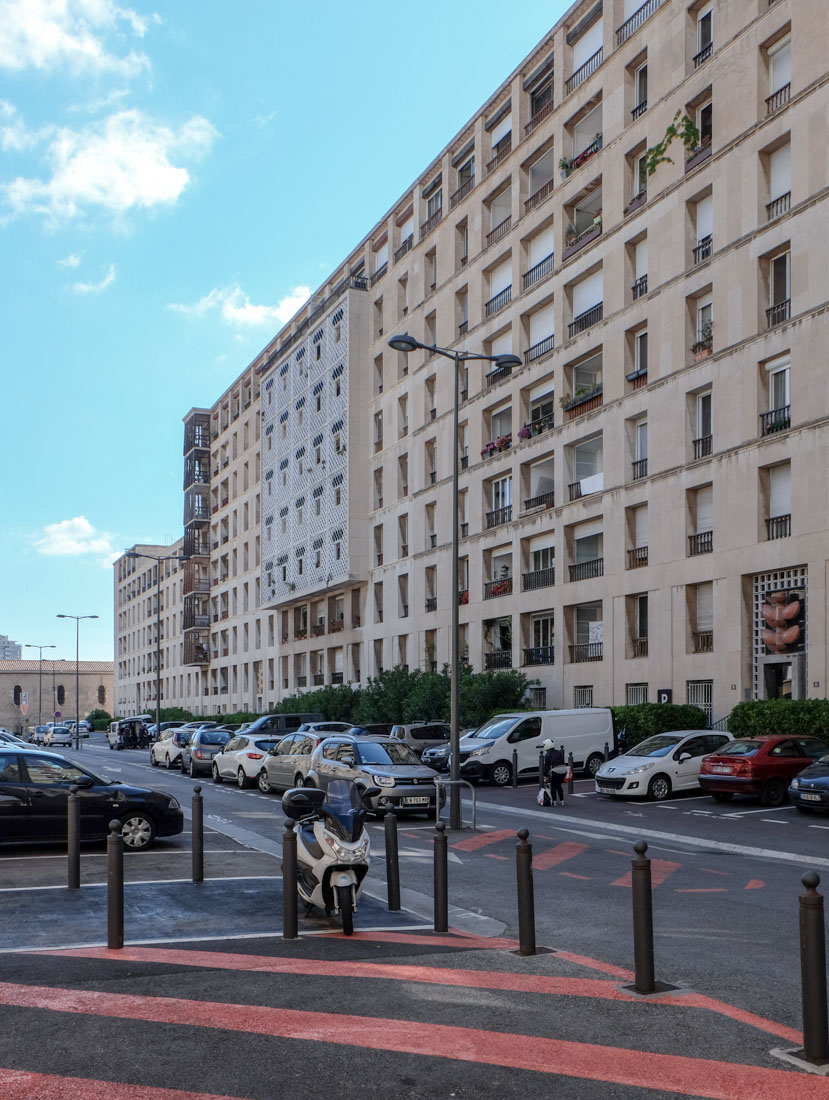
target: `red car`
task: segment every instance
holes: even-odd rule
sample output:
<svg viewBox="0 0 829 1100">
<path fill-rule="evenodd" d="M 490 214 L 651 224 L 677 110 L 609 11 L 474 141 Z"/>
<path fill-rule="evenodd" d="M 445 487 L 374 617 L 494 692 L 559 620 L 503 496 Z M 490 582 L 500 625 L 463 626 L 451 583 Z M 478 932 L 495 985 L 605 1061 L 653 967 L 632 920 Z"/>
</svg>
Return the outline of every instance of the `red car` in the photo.
<svg viewBox="0 0 829 1100">
<path fill-rule="evenodd" d="M 702 760 L 699 784 L 718 801 L 728 801 L 736 793 L 757 796 L 764 805 L 774 806 L 783 803 L 787 797 L 787 788 L 792 778 L 828 751 L 826 743 L 810 736 L 775 735 L 736 739 Z"/>
</svg>

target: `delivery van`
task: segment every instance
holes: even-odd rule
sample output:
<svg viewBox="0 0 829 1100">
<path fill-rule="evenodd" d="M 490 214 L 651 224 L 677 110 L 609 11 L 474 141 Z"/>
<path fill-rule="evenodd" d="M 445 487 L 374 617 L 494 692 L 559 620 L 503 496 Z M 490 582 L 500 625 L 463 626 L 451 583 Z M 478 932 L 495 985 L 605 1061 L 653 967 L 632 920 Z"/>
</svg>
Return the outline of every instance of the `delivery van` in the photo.
<svg viewBox="0 0 829 1100">
<path fill-rule="evenodd" d="M 514 752 L 516 752 L 519 777 L 538 775 L 541 745 L 549 737 L 563 752 L 566 760 L 573 754 L 574 769 L 593 777 L 603 761 L 605 751 L 614 756 L 617 749 L 615 721 L 609 708 L 580 708 L 571 710 L 553 710 L 496 715 L 482 726 L 460 740 L 460 776 L 469 780 L 486 780 L 503 787 L 512 781 Z"/>
</svg>

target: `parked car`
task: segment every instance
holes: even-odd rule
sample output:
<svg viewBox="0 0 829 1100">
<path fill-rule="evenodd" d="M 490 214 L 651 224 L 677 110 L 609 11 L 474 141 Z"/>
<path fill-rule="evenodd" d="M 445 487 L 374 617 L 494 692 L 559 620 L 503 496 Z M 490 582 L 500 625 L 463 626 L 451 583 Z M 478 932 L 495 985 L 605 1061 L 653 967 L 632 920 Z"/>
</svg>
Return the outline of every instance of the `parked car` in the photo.
<svg viewBox="0 0 829 1100">
<path fill-rule="evenodd" d="M 245 734 L 235 736 L 228 741 L 212 761 L 212 775 L 214 783 L 220 784 L 224 779 L 235 781 L 242 790 L 256 781 L 270 750 L 280 742 L 278 738 L 264 734 L 256 735 L 249 730 Z"/>
<path fill-rule="evenodd" d="M 151 717 L 147 714 L 143 714 L 113 721 L 109 726 L 107 733 L 107 739 L 111 750 L 146 748 L 150 742 L 146 722 Z"/>
<path fill-rule="evenodd" d="M 219 728 L 202 728 L 194 733 L 182 747 L 180 762 L 182 773 L 186 773 L 191 777 L 195 777 L 200 774 L 210 774 L 213 760 L 217 753 L 232 739 L 233 735 L 230 731 Z"/>
<path fill-rule="evenodd" d="M 418 723 L 400 724 L 393 725 L 390 731 L 389 736 L 406 744 L 420 757 L 427 748 L 448 744 L 450 733 L 450 727 L 448 723 L 433 721 L 423 721 Z"/>
<path fill-rule="evenodd" d="M 50 728 L 48 725 L 37 725 L 32 735 L 31 739 L 32 743 L 42 745 L 45 737 Z"/>
<path fill-rule="evenodd" d="M 294 734 L 290 734 L 279 741 L 268 752 L 257 775 L 258 788 L 265 793 L 274 790 L 283 790 L 304 786 L 310 766 L 312 753 L 321 742 L 332 734 L 324 730 L 301 730 Z M 339 733 L 347 732 L 351 727 L 345 728 L 332 732 Z M 337 722 L 329 725 L 342 725 Z"/>
<path fill-rule="evenodd" d="M 160 723 L 160 732 L 156 733 L 156 727 L 155 723 L 148 724 L 148 730 L 151 742 L 157 740 L 160 733 L 163 733 L 165 730 L 179 728 L 185 724 L 181 721 L 168 721 Z"/>
<path fill-rule="evenodd" d="M 181 754 L 184 747 L 196 731 L 192 729 L 179 728 L 171 729 L 163 732 L 160 739 L 152 744 L 150 751 L 150 765 L 157 766 L 163 764 L 168 770 L 181 765 Z"/>
<path fill-rule="evenodd" d="M 808 813 L 818 810 L 829 811 L 829 745 L 823 745 L 826 752 L 791 780 L 788 790 L 789 798 L 799 812 Z"/>
<path fill-rule="evenodd" d="M 318 712 L 307 712 L 305 713 L 288 714 L 282 713 L 264 715 L 249 725 L 244 733 L 254 735 L 267 734 L 283 736 L 288 733 L 297 731 L 304 723 L 325 721 L 325 716 Z"/>
<path fill-rule="evenodd" d="M 318 722 L 306 722 L 299 726 L 297 732 L 324 732 L 329 734 L 340 732 L 346 732 L 352 728 L 352 723 L 336 721 L 320 721 Z"/>
<path fill-rule="evenodd" d="M 438 774 L 432 769 L 423 765 L 414 752 L 405 744 L 387 737 L 369 736 L 334 735 L 321 742 L 313 752 L 307 778 L 307 784 L 326 790 L 333 779 L 347 779 L 363 792 L 371 788 L 379 788 L 379 793 L 366 798 L 368 803 L 374 812 L 382 812 L 392 807 L 398 810 L 430 813 L 434 811 L 438 795 L 435 780 Z"/>
<path fill-rule="evenodd" d="M 736 739 L 703 760 L 700 775 L 700 785 L 718 801 L 728 801 L 737 793 L 759 797 L 763 805 L 774 806 L 785 802 L 790 781 L 813 762 L 828 753 L 826 743 L 810 736 L 771 735 Z"/>
<path fill-rule="evenodd" d="M 109 822 L 116 818 L 121 821 L 125 846 L 128 850 L 139 851 L 149 846 L 156 836 L 173 836 L 183 831 L 183 814 L 178 800 L 167 794 L 106 779 L 58 754 L 32 748 L 18 749 L 0 747 L 0 842 L 66 843 L 67 819 L 67 801 L 70 785 L 77 784 L 80 803 L 81 839 L 100 840 L 107 836 Z"/>
<path fill-rule="evenodd" d="M 645 796 L 656 801 L 664 800 L 674 791 L 699 788 L 699 777 L 702 760 L 707 754 L 717 751 L 733 738 L 730 733 L 686 730 L 656 734 L 642 741 L 622 755 L 603 763 L 595 774 L 595 789 L 597 793 L 613 796 Z"/>
<path fill-rule="evenodd" d="M 0 748 L 4 745 L 15 745 L 29 748 L 31 743 L 30 742 L 26 742 L 14 735 L 4 730 L 5 731 L 0 731 Z"/>
<path fill-rule="evenodd" d="M 74 742 L 75 735 L 74 730 L 66 726 L 53 726 L 44 736 L 43 745 L 53 747 L 59 745 L 71 747 Z"/>
</svg>

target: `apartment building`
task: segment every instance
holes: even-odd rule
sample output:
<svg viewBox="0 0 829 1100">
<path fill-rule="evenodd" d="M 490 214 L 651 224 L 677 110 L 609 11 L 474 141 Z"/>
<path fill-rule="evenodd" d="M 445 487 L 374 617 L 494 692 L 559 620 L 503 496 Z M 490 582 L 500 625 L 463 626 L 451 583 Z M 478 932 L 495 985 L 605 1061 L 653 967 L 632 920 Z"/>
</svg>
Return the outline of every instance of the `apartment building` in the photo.
<svg viewBox="0 0 829 1100">
<path fill-rule="evenodd" d="M 234 386 L 270 384 L 261 420 L 273 432 L 253 494 L 262 493 L 262 574 L 241 621 L 260 622 L 261 660 L 275 695 L 342 680 L 357 682 L 395 664 L 438 669 L 448 660 L 452 599 L 460 602 L 462 652 L 475 669 L 517 668 L 539 682 L 535 699 L 553 707 L 672 699 L 697 703 L 715 720 L 745 697 L 826 695 L 826 499 L 823 491 L 829 405 L 818 350 L 827 343 L 827 259 L 818 243 L 826 223 L 827 166 L 815 134 L 826 121 L 829 11 L 816 0 L 749 0 L 745 3 L 590 0 L 574 5 L 381 219 Z M 406 355 L 389 349 L 388 339 L 406 331 L 425 344 L 523 359 L 520 369 L 495 369 L 471 361 L 461 379 L 459 499 L 452 498 L 453 364 L 425 350 Z M 212 693 L 238 666 L 222 641 L 211 587 L 209 665 L 202 666 Z M 210 543 L 205 559 L 215 578 L 217 508 L 228 499 L 210 482 Z M 452 508 L 458 508 L 461 536 L 459 574 L 452 574 Z"/>
</svg>

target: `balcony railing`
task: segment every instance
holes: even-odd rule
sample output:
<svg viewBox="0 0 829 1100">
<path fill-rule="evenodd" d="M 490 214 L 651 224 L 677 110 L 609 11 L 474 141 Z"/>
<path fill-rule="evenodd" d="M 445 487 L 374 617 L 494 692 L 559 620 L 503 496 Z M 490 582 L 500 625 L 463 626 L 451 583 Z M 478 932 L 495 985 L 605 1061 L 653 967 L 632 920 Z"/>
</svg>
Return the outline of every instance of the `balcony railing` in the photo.
<svg viewBox="0 0 829 1100">
<path fill-rule="evenodd" d="M 468 589 L 462 589 L 458 590 L 457 599 L 459 605 L 464 605 L 468 604 L 469 600 L 469 593 Z"/>
<path fill-rule="evenodd" d="M 315 624 L 310 627 L 310 633 L 311 637 L 319 637 L 325 634 L 325 622 Z"/>
<path fill-rule="evenodd" d="M 770 221 L 776 219 L 789 211 L 791 204 L 791 192 L 786 192 L 768 203 L 766 206 L 767 220 Z"/>
<path fill-rule="evenodd" d="M 522 574 L 522 587 L 523 591 L 531 591 L 546 587 L 554 586 L 555 582 L 555 566 L 545 568 Z"/>
<path fill-rule="evenodd" d="M 782 430 L 788 429 L 791 424 L 791 414 L 790 405 L 786 405 L 760 414 L 761 435 L 766 436 Z"/>
<path fill-rule="evenodd" d="M 767 111 L 767 115 L 770 115 L 781 109 L 785 104 L 789 102 L 791 93 L 791 86 L 789 82 L 766 98 Z"/>
<path fill-rule="evenodd" d="M 385 274 L 388 269 L 388 263 L 386 262 L 379 266 L 370 278 L 369 283 L 371 287 L 374 287 Z"/>
<path fill-rule="evenodd" d="M 689 172 L 711 156 L 712 150 L 712 146 L 710 138 L 707 143 L 697 150 L 686 160 L 685 167 L 685 173 Z"/>
<path fill-rule="evenodd" d="M 713 552 L 713 531 L 709 530 L 693 534 L 688 536 L 689 544 L 689 556 L 695 556 Z"/>
<path fill-rule="evenodd" d="M 510 505 L 486 513 L 486 525 L 487 529 L 493 528 L 511 522 L 512 518 L 512 506 Z"/>
<path fill-rule="evenodd" d="M 452 209 L 468 195 L 474 187 L 475 179 L 472 175 L 462 184 L 458 188 L 450 197 L 450 209 Z"/>
<path fill-rule="evenodd" d="M 530 135 L 538 125 L 553 113 L 555 106 L 554 102 L 551 98 L 547 103 L 530 118 L 524 129 L 525 137 Z"/>
<path fill-rule="evenodd" d="M 598 304 L 578 315 L 568 325 L 568 336 L 571 338 L 585 331 L 602 320 L 603 314 L 603 302 L 599 302 Z"/>
<path fill-rule="evenodd" d="M 629 548 L 627 552 L 628 569 L 643 567 L 648 565 L 648 546 Z"/>
<path fill-rule="evenodd" d="M 766 518 L 766 531 L 768 540 L 791 537 L 791 514 L 778 516 Z"/>
<path fill-rule="evenodd" d="M 344 679 L 344 675 L 342 671 L 336 671 L 331 673 L 331 684 L 336 685 L 342 684 Z"/>
<path fill-rule="evenodd" d="M 508 366 L 497 367 L 486 375 L 487 386 L 490 387 L 499 383 L 510 377 L 512 370 L 512 366 Z"/>
<path fill-rule="evenodd" d="M 562 261 L 566 260 L 588 244 L 597 239 L 602 234 L 602 221 L 595 222 L 579 233 L 569 238 L 565 238 L 565 246 L 562 256 Z"/>
<path fill-rule="evenodd" d="M 324 673 L 316 673 L 312 675 L 312 682 L 313 686 L 324 686 Z"/>
<path fill-rule="evenodd" d="M 631 656 L 634 658 L 643 658 L 648 656 L 648 637 L 633 637 L 631 640 Z"/>
<path fill-rule="evenodd" d="M 528 348 L 524 353 L 524 361 L 525 365 L 530 363 L 541 357 L 554 349 L 554 334 L 552 334 Z"/>
<path fill-rule="evenodd" d="M 430 548 L 435 548 L 437 545 L 437 533 L 430 533 L 429 538 L 429 542 Z"/>
<path fill-rule="evenodd" d="M 486 171 L 488 174 L 494 171 L 506 158 L 511 152 L 512 146 L 511 137 L 497 149 L 498 150 L 486 165 Z"/>
<path fill-rule="evenodd" d="M 603 386 L 600 384 L 590 391 L 578 396 L 567 402 L 564 406 L 568 421 L 602 406 L 603 402 Z"/>
<path fill-rule="evenodd" d="M 569 571 L 570 581 L 575 581 L 599 577 L 603 576 L 603 558 L 599 558 L 573 564 L 569 565 Z"/>
<path fill-rule="evenodd" d="M 592 643 L 586 643 L 572 644 L 569 646 L 570 656 L 571 663 L 579 663 L 602 660 L 603 658 L 603 642 L 594 642 Z"/>
<path fill-rule="evenodd" d="M 512 577 L 486 582 L 484 586 L 483 599 L 490 599 L 512 594 Z"/>
<path fill-rule="evenodd" d="M 693 58 L 694 68 L 698 68 L 700 66 L 712 56 L 714 47 L 713 41 L 702 48 Z"/>
<path fill-rule="evenodd" d="M 485 315 L 487 318 L 493 315 L 509 304 L 511 300 L 511 285 L 498 293 L 485 303 Z"/>
<path fill-rule="evenodd" d="M 463 320 L 459 325 L 459 336 L 463 336 L 467 334 L 468 330 L 468 320 Z"/>
<path fill-rule="evenodd" d="M 770 328 L 790 320 L 791 314 L 791 300 L 788 299 L 770 306 L 766 311 L 766 318 L 768 327 Z"/>
<path fill-rule="evenodd" d="M 554 495 L 554 491 L 549 491 L 524 500 L 524 510 L 529 511 L 537 508 L 546 507 L 553 507 L 555 502 Z"/>
<path fill-rule="evenodd" d="M 493 650 L 485 654 L 485 670 L 508 669 L 512 667 L 512 654 L 511 650 Z"/>
<path fill-rule="evenodd" d="M 616 38 L 617 46 L 622 45 L 659 7 L 661 0 L 646 0 L 646 2 L 629 17 L 616 32 Z"/>
<path fill-rule="evenodd" d="M 525 200 L 525 213 L 529 213 L 547 199 L 553 193 L 554 187 L 554 180 L 550 179 Z"/>
<path fill-rule="evenodd" d="M 713 630 L 698 630 L 692 632 L 694 652 L 699 653 L 707 653 L 713 651 Z"/>
<path fill-rule="evenodd" d="M 297 687 L 307 687 L 307 675 L 299 675 L 296 679 Z M 227 690 L 225 687 L 225 691 Z"/>
<path fill-rule="evenodd" d="M 486 236 L 486 245 L 488 247 L 500 240 L 508 233 L 511 227 L 511 214 L 494 227 Z"/>
<path fill-rule="evenodd" d="M 427 597 L 425 601 L 425 612 L 433 612 L 437 610 L 437 597 Z"/>
<path fill-rule="evenodd" d="M 697 264 L 711 257 L 713 251 L 712 240 L 712 235 L 709 234 L 699 240 L 693 251 L 694 264 Z"/>
<path fill-rule="evenodd" d="M 469 530 L 469 526 L 468 522 L 462 522 L 460 525 L 460 537 L 464 538 L 468 537 Z"/>
<path fill-rule="evenodd" d="M 648 275 L 646 274 L 639 277 L 632 286 L 632 296 L 634 301 L 635 301 L 648 293 Z"/>
<path fill-rule="evenodd" d="M 464 454 L 460 456 L 460 469 L 464 470 L 468 469 L 469 459 L 468 454 Z"/>
<path fill-rule="evenodd" d="M 420 228 L 420 235 L 422 239 L 430 233 L 439 223 L 443 216 L 443 212 L 441 208 L 427 218 Z"/>
<path fill-rule="evenodd" d="M 394 253 L 394 259 L 395 263 L 402 259 L 412 248 L 414 239 L 413 234 L 411 234 L 404 239 L 398 249 Z"/>
<path fill-rule="evenodd" d="M 595 72 L 602 63 L 603 57 L 603 50 L 600 48 L 578 69 L 569 77 L 565 83 L 565 95 L 569 95 L 579 86 Z"/>
<path fill-rule="evenodd" d="M 710 434 L 694 440 L 693 445 L 694 459 L 700 459 L 710 456 L 712 452 L 712 435 Z"/>
<path fill-rule="evenodd" d="M 525 291 L 532 286 L 553 272 L 554 264 L 554 252 L 550 254 L 532 267 L 522 277 L 522 286 Z"/>
<path fill-rule="evenodd" d="M 646 477 L 648 472 L 648 458 L 643 458 L 632 462 L 632 479 L 637 480 Z"/>
<path fill-rule="evenodd" d="M 645 99 L 639 103 L 631 110 L 632 120 L 638 119 L 647 109 L 647 100 Z"/>
<path fill-rule="evenodd" d="M 524 648 L 524 666 L 540 665 L 554 665 L 554 646 Z"/>
</svg>

